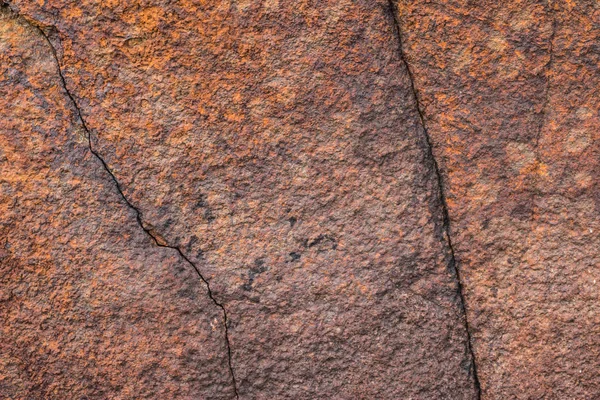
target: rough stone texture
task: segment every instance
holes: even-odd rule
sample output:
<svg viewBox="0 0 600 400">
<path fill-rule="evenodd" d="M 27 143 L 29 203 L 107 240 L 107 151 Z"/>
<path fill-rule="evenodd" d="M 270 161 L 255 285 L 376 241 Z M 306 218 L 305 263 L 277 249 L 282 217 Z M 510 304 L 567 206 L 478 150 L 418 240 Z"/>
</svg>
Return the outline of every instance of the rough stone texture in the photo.
<svg viewBox="0 0 600 400">
<path fill-rule="evenodd" d="M 165 398 L 233 398 L 233 390 L 228 364 L 222 312 L 207 295 L 206 286 L 199 284 L 197 274 L 174 250 L 157 247 L 137 223 L 135 213 L 126 206 L 99 160 L 89 152 L 87 136 L 76 119 L 73 107 L 64 91 L 50 47 L 39 32 L 4 10 L 0 10 L 0 255 L 0 399 Z"/>
<path fill-rule="evenodd" d="M 462 0 L 319 1 L 127 1 L 13 0 L 0 19 L 0 174 L 0 244 L 2 339 L 0 343 L 0 397 L 19 398 L 148 398 L 337 399 L 592 399 L 600 396 L 600 323 L 598 285 L 600 260 L 599 29 L 600 9 L 596 1 Z"/>
<path fill-rule="evenodd" d="M 600 246 L 600 166 L 599 75 L 600 7 L 596 1 L 449 1 L 440 3 L 400 0 L 397 5 L 407 61 L 413 74 L 422 112 L 442 172 L 451 223 L 451 236 L 465 291 L 467 312 L 483 399 L 591 399 L 600 397 L 600 326 L 599 322 Z"/>
<path fill-rule="evenodd" d="M 80 174 L 99 181 L 88 195 L 97 197 L 101 186 L 116 199 L 106 204 L 84 200 L 87 218 L 128 239 L 95 251 L 88 240 L 77 240 L 84 249 L 74 253 L 67 251 L 72 233 L 53 244 L 58 250 L 49 263 L 90 271 L 83 254 L 110 258 L 92 270 L 111 277 L 97 295 L 119 294 L 128 311 L 143 318 L 150 307 L 181 308 L 181 300 L 167 296 L 171 290 L 207 303 L 172 321 L 155 320 L 153 333 L 159 336 L 182 329 L 180 353 L 158 342 L 153 358 L 134 349 L 131 355 L 153 365 L 173 356 L 173 362 L 187 362 L 190 351 L 195 365 L 175 368 L 183 377 L 175 397 L 234 397 L 231 384 L 218 392 L 231 379 L 224 365 L 223 315 L 207 300 L 206 287 L 173 249 L 153 247 L 144 229 L 162 245 L 179 249 L 210 284 L 212 297 L 226 309 L 232 366 L 240 399 L 354 398 L 471 399 L 478 396 L 459 287 L 447 238 L 434 165 L 417 110 L 410 79 L 400 56 L 400 44 L 388 2 L 195 2 L 189 1 L 153 2 L 84 2 L 48 0 L 44 2 L 14 1 L 9 8 L 44 31 L 55 49 L 68 90 L 88 128 L 76 134 L 59 111 L 72 105 L 66 92 L 43 112 L 63 124 L 49 131 L 67 141 L 90 132 L 92 147 L 105 162 L 129 204 L 139 210 L 143 230 L 108 175 L 88 152 Z M 63 388 L 79 380 L 78 374 L 53 368 L 54 363 L 68 365 L 82 375 L 88 368 L 75 364 L 70 353 L 60 349 L 40 360 L 28 355 L 16 337 L 7 346 L 40 372 L 54 377 L 31 381 L 57 384 L 56 397 L 65 396 Z M 168 282 L 151 276 L 146 283 L 160 299 L 133 295 L 121 289 L 123 279 L 112 272 L 119 265 L 131 274 L 147 274 L 150 265 L 168 275 L 185 270 Z M 136 378 L 152 379 L 155 394 L 175 389 L 170 379 L 155 380 L 140 370 L 116 367 L 93 375 L 101 387 L 116 379 L 124 385 L 143 385 Z M 44 202 L 72 224 L 83 224 L 78 216 L 69 214 L 78 195 L 70 190 L 63 195 L 47 190 L 61 200 Z M 133 333 L 97 344 L 100 363 L 114 351 L 140 339 Z M 76 335 L 84 322 L 74 321 L 62 328 L 74 347 L 87 349 L 87 343 Z M 21 238 L 35 252 L 33 241 L 59 237 L 62 233 L 38 232 Z M 47 156 L 24 163 L 34 172 L 53 164 Z M 31 115 L 6 108 L 2 112 L 36 127 Z M 7 214 L 9 244 L 20 223 L 14 214 Z M 213 331 L 186 332 L 191 326 L 213 320 Z M 40 297 L 55 290 L 70 299 L 64 286 L 50 283 Z M 13 366 L 2 371 L 9 383 L 22 370 Z M 40 33 L 35 39 L 47 58 L 51 52 Z M 113 309 L 115 300 L 98 301 L 99 310 Z M 5 328 L 15 336 L 22 335 L 24 328 L 17 324 Z M 32 213 L 33 207 L 21 202 L 14 212 Z M 196 359 L 211 355 L 220 362 L 216 366 Z M 26 263 L 35 256 L 15 254 L 15 262 Z M 44 82 L 60 82 L 55 67 Z M 89 389 L 88 397 L 114 396 L 107 388 L 102 395 Z M 36 224 L 50 219 L 34 211 Z M 62 163 L 70 167 L 72 155 L 64 154 Z M 105 328 L 94 325 L 93 332 L 103 336 Z M 24 318 L 35 325 L 41 314 Z M 41 202 L 44 191 L 29 193 Z M 28 335 L 41 335 L 36 328 L 27 328 Z M 72 287 L 82 291 L 86 284 L 73 282 Z M 12 135 L 26 136 L 23 126 Z M 11 191 L 4 202 L 17 198 Z"/>
</svg>

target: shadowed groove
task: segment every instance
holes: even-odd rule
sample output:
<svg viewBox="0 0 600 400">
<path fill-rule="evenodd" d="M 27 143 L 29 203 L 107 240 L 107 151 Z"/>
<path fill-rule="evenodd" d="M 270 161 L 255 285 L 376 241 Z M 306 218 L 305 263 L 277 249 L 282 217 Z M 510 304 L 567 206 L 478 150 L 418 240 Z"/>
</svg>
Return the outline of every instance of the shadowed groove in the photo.
<svg viewBox="0 0 600 400">
<path fill-rule="evenodd" d="M 451 267 L 456 277 L 460 305 L 463 316 L 464 326 L 467 338 L 467 350 L 471 358 L 473 379 L 476 392 L 476 399 L 481 400 L 481 388 L 477 373 L 477 369 L 466 309 L 463 286 L 459 269 L 457 263 L 450 233 L 450 220 L 443 183 L 442 175 L 437 161 L 434 155 L 432 141 L 426 126 L 423 112 L 416 88 L 413 74 L 409 64 L 405 56 L 403 48 L 403 38 L 398 17 L 398 11 L 393 0 L 388 0 L 389 8 L 398 42 L 400 59 L 405 67 L 410 83 L 410 88 L 412 93 L 427 147 L 427 157 L 431 160 L 438 189 L 437 193 L 442 213 L 442 226 L 445 238 L 449 249 L 450 255 L 449 267 Z"/>
</svg>

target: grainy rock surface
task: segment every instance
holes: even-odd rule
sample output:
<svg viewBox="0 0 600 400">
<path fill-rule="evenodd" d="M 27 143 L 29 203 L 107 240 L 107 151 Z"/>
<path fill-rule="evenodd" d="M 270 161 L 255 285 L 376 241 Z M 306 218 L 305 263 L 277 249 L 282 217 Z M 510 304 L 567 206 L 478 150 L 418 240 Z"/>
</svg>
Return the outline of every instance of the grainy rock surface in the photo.
<svg viewBox="0 0 600 400">
<path fill-rule="evenodd" d="M 1 328 L 0 397 L 21 398 L 462 399 L 580 399 L 600 396 L 598 321 L 599 212 L 598 7 L 595 2 L 387 1 L 123 1 L 15 0 L 3 7 L 0 22 L 0 213 Z"/>
<path fill-rule="evenodd" d="M 208 297 L 206 287 L 198 283 L 197 273 L 174 250 L 158 247 L 137 224 L 135 213 L 125 204 L 100 161 L 90 153 L 86 133 L 82 129 L 60 79 L 56 63 L 48 44 L 36 29 L 1 9 L 0 20 L 0 118 L 2 128 L 0 136 L 0 311 L 2 318 L 0 346 L 0 399 L 159 398 L 232 398 L 234 394 L 229 373 L 222 312 Z"/>
<path fill-rule="evenodd" d="M 484 399 L 592 399 L 600 397 L 600 178 L 600 124 L 598 87 L 600 83 L 600 7 L 597 1 L 507 1 L 451 1 L 440 4 L 401 0 L 397 6 L 406 56 L 412 72 L 435 155 L 442 170 L 449 213 L 452 240 L 465 291 L 467 311 L 482 394 Z"/>
<path fill-rule="evenodd" d="M 93 148 L 119 183 L 124 196 L 140 213 L 141 224 L 160 244 L 179 248 L 210 284 L 211 294 L 227 311 L 230 360 L 240 398 L 475 398 L 477 391 L 458 283 L 445 234 L 437 181 L 407 72 L 401 60 L 397 32 L 388 3 L 222 3 L 207 5 L 180 2 L 149 4 L 50 2 L 11 4 L 21 19 L 41 28 L 55 49 L 69 94 L 59 91 L 62 110 L 77 105 Z M 181 380 L 181 393 L 208 398 L 231 395 L 231 386 L 220 392 L 218 385 L 230 379 L 227 371 L 199 361 L 192 368 L 180 367 L 181 374 L 197 375 L 197 381 Z M 149 249 L 138 252 L 139 265 L 119 256 L 121 264 L 143 275 L 154 252 L 178 256 L 168 249 L 154 247 L 133 215 L 116 227 L 110 206 L 98 218 L 118 232 L 133 230 Z M 48 264 L 67 263 L 107 274 L 115 266 L 85 262 L 61 251 Z M 100 257 L 134 251 L 134 245 L 120 240 L 123 249 L 83 240 L 86 250 Z M 205 292 L 204 282 L 192 274 L 170 284 L 152 280 L 158 294 L 161 284 L 180 293 L 190 286 Z M 178 321 L 155 321 L 156 335 L 197 325 L 195 314 Z M 204 347 L 197 354 L 225 355 L 222 320 L 213 324 L 220 348 Z M 42 372 L 56 359 L 69 364 L 72 356 L 59 347 L 54 354 L 33 364 Z M 139 299 L 106 283 L 98 292 L 118 290 L 133 313 L 144 311 Z M 187 332 L 177 336 L 183 345 L 181 360 L 206 333 Z M 103 359 L 102 349 L 138 340 L 134 332 L 128 337 L 107 339 L 96 358 Z M 111 372 L 127 383 L 145 373 L 124 367 Z M 157 343 L 147 362 L 154 365 L 171 351 Z M 54 370 L 53 383 L 68 385 L 79 377 Z M 161 307 L 177 307 L 178 298 L 142 299 Z M 49 60 L 53 51 L 40 32 L 35 39 Z M 52 161 L 42 158 L 25 164 L 34 171 L 44 168 Z M 73 117 L 48 107 L 44 112 L 63 122 Z M 49 207 L 73 207 L 69 196 L 60 203 L 47 202 Z M 39 379 L 32 379 L 31 395 L 40 396 Z M 78 136 L 58 127 L 55 131 L 74 141 Z M 169 381 L 154 383 L 157 393 L 168 389 Z M 62 145 L 60 155 L 68 166 L 71 155 Z M 165 262 L 156 267 L 168 272 L 178 266 Z M 117 379 L 108 373 L 94 376 L 101 381 Z M 103 185 L 110 188 L 110 176 L 101 171 Z M 30 211 L 27 204 L 17 200 L 16 210 Z M 35 126 L 26 113 L 14 117 Z M 211 307 L 201 321 L 219 314 Z M 202 393 L 202 385 L 211 387 L 217 395 Z M 20 351 L 21 345 L 13 339 L 10 351 Z M 47 73 L 60 82 L 56 66 Z M 130 396 L 116 387 L 111 396 Z M 27 238 L 60 236 L 42 232 Z M 97 307 L 114 308 L 110 298 Z M 17 336 L 22 329 L 17 325 L 7 328 Z M 6 218 L 17 228 L 19 221 L 8 214 Z M 86 346 L 74 336 L 72 346 Z M 13 255 L 24 263 L 32 257 Z M 129 211 L 122 198 L 120 212 Z M 82 374 L 88 368 L 71 365 Z M 12 51 L 28 52 L 23 45 Z M 119 199 L 115 184 L 111 195 Z M 68 332 L 79 332 L 75 324 Z M 28 298 L 24 293 L 15 303 Z"/>
</svg>

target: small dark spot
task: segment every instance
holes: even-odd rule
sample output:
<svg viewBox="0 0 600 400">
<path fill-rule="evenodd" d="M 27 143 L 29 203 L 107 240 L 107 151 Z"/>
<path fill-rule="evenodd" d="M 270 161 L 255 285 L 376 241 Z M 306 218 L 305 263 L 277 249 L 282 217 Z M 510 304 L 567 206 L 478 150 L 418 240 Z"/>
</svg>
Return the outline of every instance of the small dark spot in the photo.
<svg viewBox="0 0 600 400">
<path fill-rule="evenodd" d="M 204 217 L 209 223 L 215 220 L 216 218 L 213 214 L 211 210 L 207 208 L 204 213 Z"/>
<path fill-rule="evenodd" d="M 288 220 L 290 224 L 291 227 L 294 227 L 295 223 L 296 225 L 297 219 L 296 217 L 290 217 Z"/>
<path fill-rule="evenodd" d="M 242 285 L 242 289 L 246 291 L 251 291 L 252 289 L 252 282 L 250 283 L 246 283 Z"/>
<path fill-rule="evenodd" d="M 177 274 L 181 274 L 185 272 L 186 270 L 182 263 L 177 263 L 177 264 L 174 268 L 174 269 Z"/>
<path fill-rule="evenodd" d="M 301 255 L 299 253 L 295 252 L 291 252 L 292 253 L 289 253 L 290 258 L 291 256 L 291 260 L 292 262 L 297 260 L 301 258 Z"/>
<path fill-rule="evenodd" d="M 468 373 L 470 374 L 468 375 L 472 374 L 473 370 L 473 364 L 471 360 L 469 359 L 463 359 L 463 360 L 460 365 L 463 370 Z"/>
<path fill-rule="evenodd" d="M 517 204 L 511 211 L 511 216 L 517 219 L 521 220 L 525 220 L 530 219 L 533 215 L 533 209 L 532 204 L 530 201 L 526 201 L 519 204 Z"/>
<path fill-rule="evenodd" d="M 321 234 L 315 238 L 311 240 L 306 238 L 303 243 L 305 247 L 309 248 L 316 247 L 318 251 L 322 251 L 333 250 L 337 249 L 338 244 L 336 240 L 332 236 L 328 235 Z"/>
<path fill-rule="evenodd" d="M 325 239 L 325 235 L 320 235 L 311 241 L 307 241 L 307 247 L 310 248 L 316 246 L 320 243 Z"/>
<path fill-rule="evenodd" d="M 191 253 L 195 244 L 198 243 L 199 240 L 197 236 L 193 235 L 192 235 L 185 246 L 187 253 Z"/>
<path fill-rule="evenodd" d="M 320 70 L 324 68 L 325 66 L 325 64 L 323 60 L 321 59 L 317 59 L 314 64 L 314 69 L 316 70 Z"/>
<path fill-rule="evenodd" d="M 208 205 L 206 201 L 206 196 L 202 194 L 201 194 L 199 198 L 196 202 L 195 207 L 194 205 L 193 209 L 196 210 L 200 208 L 206 208 Z"/>
<path fill-rule="evenodd" d="M 258 258 L 254 260 L 255 268 L 253 268 L 250 270 L 257 274 L 261 273 L 266 271 L 267 269 L 265 265 L 265 260 L 262 258 Z"/>
<path fill-rule="evenodd" d="M 196 297 L 194 293 L 191 289 L 187 288 L 185 289 L 184 289 L 177 291 L 177 295 L 182 298 L 186 298 L 193 299 Z"/>
<path fill-rule="evenodd" d="M 277 154 L 281 157 L 283 157 L 287 156 L 288 152 L 288 144 L 284 142 L 278 142 L 276 146 L 276 150 Z"/>
<path fill-rule="evenodd" d="M 210 223 L 216 219 L 212 211 L 209 207 L 208 203 L 206 199 L 206 195 L 202 194 L 201 194 L 193 207 L 193 211 L 197 211 L 199 209 L 204 209 L 204 211 L 203 215 L 205 220 Z"/>
<path fill-rule="evenodd" d="M 163 228 L 166 229 L 170 227 L 174 224 L 174 220 L 171 218 L 167 218 L 167 219 L 163 224 Z"/>
<path fill-rule="evenodd" d="M 248 282 L 242 285 L 242 288 L 247 291 L 251 291 L 253 287 L 252 286 L 254 282 L 256 276 L 268 270 L 268 268 L 265 264 L 265 260 L 262 258 L 258 258 L 254 260 L 254 267 L 250 268 L 248 272 Z"/>
</svg>

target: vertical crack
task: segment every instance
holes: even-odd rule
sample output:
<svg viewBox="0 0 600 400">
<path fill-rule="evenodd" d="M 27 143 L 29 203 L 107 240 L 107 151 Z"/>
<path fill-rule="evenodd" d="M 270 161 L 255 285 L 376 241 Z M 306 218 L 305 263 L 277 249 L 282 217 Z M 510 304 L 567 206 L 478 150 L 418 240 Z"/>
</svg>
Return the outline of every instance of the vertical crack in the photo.
<svg viewBox="0 0 600 400">
<path fill-rule="evenodd" d="M 427 147 L 427 157 L 431 160 L 438 188 L 437 195 L 441 206 L 442 216 L 442 226 L 449 250 L 450 254 L 449 266 L 453 269 L 457 279 L 458 294 L 460 299 L 460 306 L 464 319 L 464 325 L 467 339 L 466 348 L 472 360 L 472 371 L 477 400 L 481 399 L 481 388 L 477 372 L 477 368 L 466 308 L 465 296 L 460 273 L 457 263 L 450 233 L 450 220 L 441 171 L 434 155 L 432 141 L 426 126 L 423 112 L 415 85 L 414 77 L 404 53 L 403 46 L 402 33 L 398 17 L 398 11 L 393 0 L 388 0 L 389 8 L 398 42 L 400 58 L 406 69 L 409 79 L 412 93 Z"/>
<path fill-rule="evenodd" d="M 542 192 L 538 190 L 542 163 L 540 154 L 539 145 L 548 116 L 548 108 L 550 104 L 551 79 L 550 72 L 554 63 L 554 44 L 557 27 L 557 21 L 554 15 L 552 1 L 547 2 L 548 11 L 553 17 L 551 22 L 552 26 L 548 44 L 548 61 L 544 67 L 542 73 L 546 75 L 542 106 L 539 112 L 539 121 L 534 145 L 535 159 L 535 166 L 536 166 L 534 178 L 531 203 L 532 204 L 531 219 L 533 223 L 536 219 L 537 212 L 536 203 L 536 199 Z"/>
<path fill-rule="evenodd" d="M 544 93 L 544 97 L 542 107 L 540 111 L 540 120 L 538 126 L 538 130 L 535 145 L 536 150 L 539 146 L 539 142 L 547 117 L 548 109 L 550 102 L 551 78 L 549 73 L 554 62 L 554 42 L 556 34 L 557 24 L 556 18 L 552 18 L 552 29 L 548 43 L 548 61 L 546 64 L 542 73 L 546 75 L 546 79 Z M 551 7 L 549 4 L 550 12 L 553 12 Z"/>
<path fill-rule="evenodd" d="M 58 72 L 61 82 L 63 88 L 70 100 L 75 110 L 80 123 L 87 135 L 89 151 L 101 162 L 104 169 L 109 175 L 114 183 L 119 194 L 128 207 L 135 212 L 137 222 L 140 227 L 153 241 L 159 247 L 168 248 L 176 251 L 180 256 L 184 260 L 194 269 L 200 279 L 206 286 L 208 295 L 211 300 L 223 313 L 224 325 L 224 330 L 227 352 L 228 366 L 236 399 L 239 399 L 239 395 L 235 376 L 232 363 L 232 353 L 229 335 L 229 319 L 224 305 L 215 298 L 211 289 L 209 281 L 204 277 L 197 266 L 183 253 L 179 247 L 166 244 L 162 244 L 152 232 L 144 226 L 140 210 L 133 205 L 127 198 L 124 193 L 119 182 L 103 158 L 92 146 L 91 133 L 85 122 L 81 111 L 74 97 L 69 90 L 64 77 L 56 50 L 46 33 L 38 26 L 20 15 L 11 8 L 11 12 L 21 19 L 39 33 L 49 45 L 53 57 L 56 63 Z M 9 3 L 0 1 L 0 7 L 10 7 Z"/>
</svg>

